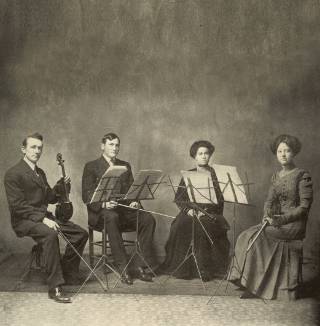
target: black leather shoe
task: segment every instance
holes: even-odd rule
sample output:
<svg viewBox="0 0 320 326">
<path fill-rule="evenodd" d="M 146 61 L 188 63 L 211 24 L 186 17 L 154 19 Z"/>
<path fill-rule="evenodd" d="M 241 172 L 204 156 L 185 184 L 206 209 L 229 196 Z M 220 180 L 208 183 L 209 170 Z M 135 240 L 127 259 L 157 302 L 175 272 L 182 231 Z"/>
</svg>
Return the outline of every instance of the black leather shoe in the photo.
<svg viewBox="0 0 320 326">
<path fill-rule="evenodd" d="M 246 291 L 240 295 L 240 299 L 249 299 L 256 298 L 257 296 L 250 292 L 248 291 Z"/>
<path fill-rule="evenodd" d="M 60 287 L 56 287 L 54 288 L 49 290 L 48 295 L 49 298 L 59 303 L 70 303 L 72 302 L 70 297 L 65 296 L 62 291 Z"/>
<path fill-rule="evenodd" d="M 138 267 L 138 273 L 137 275 L 140 280 L 147 282 L 153 282 L 152 275 L 152 274 L 146 272 L 142 267 Z"/>
<path fill-rule="evenodd" d="M 128 285 L 132 285 L 133 283 L 133 281 L 131 277 L 127 271 L 126 271 L 122 274 L 121 278 L 121 282 Z"/>
</svg>

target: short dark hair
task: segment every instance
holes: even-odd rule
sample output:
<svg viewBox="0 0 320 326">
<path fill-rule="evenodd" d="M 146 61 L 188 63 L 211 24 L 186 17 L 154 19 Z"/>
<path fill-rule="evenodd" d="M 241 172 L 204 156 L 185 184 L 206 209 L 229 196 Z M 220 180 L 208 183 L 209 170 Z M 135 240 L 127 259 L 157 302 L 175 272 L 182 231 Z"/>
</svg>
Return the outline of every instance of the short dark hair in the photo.
<svg viewBox="0 0 320 326">
<path fill-rule="evenodd" d="M 114 139 L 118 139 L 120 144 L 120 139 L 118 135 L 114 133 L 110 133 L 112 132 L 105 134 L 102 139 L 102 143 L 105 144 L 107 139 L 108 140 L 110 141 Z"/>
<path fill-rule="evenodd" d="M 30 138 L 39 139 L 37 140 L 43 141 L 43 136 L 39 133 L 37 132 L 26 136 L 23 140 L 22 142 L 22 146 L 25 147 L 27 146 L 27 140 Z"/>
<path fill-rule="evenodd" d="M 211 142 L 204 140 L 198 140 L 200 141 L 196 141 L 191 145 L 190 150 L 190 155 L 192 158 L 196 158 L 195 157 L 199 148 L 201 147 L 205 147 L 208 149 L 210 156 L 212 155 L 215 150 L 214 144 L 213 146 Z"/>
<path fill-rule="evenodd" d="M 281 144 L 279 143 L 283 143 L 287 144 L 295 155 L 299 153 L 301 149 L 302 145 L 298 138 L 297 137 L 285 134 L 282 134 L 275 138 L 273 142 L 271 143 L 270 148 L 273 154 L 276 154 L 277 152 L 278 146 Z"/>
</svg>

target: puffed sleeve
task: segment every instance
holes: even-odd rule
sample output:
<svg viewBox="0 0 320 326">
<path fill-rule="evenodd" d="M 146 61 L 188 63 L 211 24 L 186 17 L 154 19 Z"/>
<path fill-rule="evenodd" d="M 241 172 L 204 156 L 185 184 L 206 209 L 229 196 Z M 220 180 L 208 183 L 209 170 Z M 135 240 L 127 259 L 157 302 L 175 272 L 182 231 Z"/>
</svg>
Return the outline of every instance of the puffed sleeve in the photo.
<svg viewBox="0 0 320 326">
<path fill-rule="evenodd" d="M 307 172 L 303 172 L 300 177 L 298 185 L 299 203 L 298 207 L 293 208 L 284 215 L 280 217 L 279 225 L 287 224 L 295 221 L 301 219 L 307 218 L 309 210 L 311 206 L 313 199 L 313 193 L 311 175 Z"/>
<path fill-rule="evenodd" d="M 271 183 L 266 200 L 264 204 L 264 212 L 263 217 L 272 217 L 274 209 L 274 206 L 276 202 L 276 194 L 274 185 L 275 175 L 276 174 L 274 174 L 271 179 Z"/>
<path fill-rule="evenodd" d="M 309 210 L 311 206 L 313 199 L 313 195 L 312 182 L 310 174 L 307 172 L 305 172 L 302 176 L 302 177 L 299 183 L 299 192 L 300 202 L 300 206 Z"/>
</svg>

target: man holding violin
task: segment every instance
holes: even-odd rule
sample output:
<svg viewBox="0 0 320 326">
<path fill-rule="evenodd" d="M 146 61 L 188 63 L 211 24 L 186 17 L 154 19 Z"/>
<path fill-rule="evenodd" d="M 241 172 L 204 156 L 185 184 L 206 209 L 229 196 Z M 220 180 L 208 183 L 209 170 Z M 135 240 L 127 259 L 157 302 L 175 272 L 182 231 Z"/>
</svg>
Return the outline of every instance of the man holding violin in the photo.
<svg viewBox="0 0 320 326">
<path fill-rule="evenodd" d="M 115 133 L 109 133 L 103 136 L 101 144 L 102 153 L 101 157 L 93 161 L 88 162 L 84 168 L 82 180 L 82 198 L 85 204 L 87 204 L 89 224 L 97 231 L 101 231 L 104 226 L 104 220 L 106 220 L 106 226 L 112 253 L 117 268 L 122 277 L 121 281 L 129 285 L 133 284 L 132 277 L 125 267 L 128 261 L 121 233 L 124 230 L 136 230 L 137 213 L 135 208 L 139 208 L 140 204 L 134 201 L 119 200 L 120 207 L 116 201 L 100 202 L 90 203 L 91 198 L 101 178 L 105 172 L 110 166 L 115 165 L 125 166 L 127 170 L 120 177 L 120 194 L 126 194 L 133 182 L 133 177 L 130 164 L 117 158 L 120 148 L 120 139 Z M 152 215 L 144 211 L 140 211 L 139 216 L 139 220 L 138 239 L 143 256 L 147 263 L 152 267 L 152 247 L 153 235 L 155 227 L 155 221 Z M 153 280 L 151 274 L 147 272 L 145 264 L 141 261 L 136 272 L 139 279 L 149 282 Z"/>
<path fill-rule="evenodd" d="M 42 245 L 47 274 L 47 282 L 49 289 L 48 296 L 52 299 L 60 303 L 68 303 L 72 300 L 63 294 L 61 287 L 62 284 L 82 284 L 78 277 L 80 258 L 68 243 L 63 257 L 60 261 L 60 254 L 58 232 L 62 232 L 81 256 L 88 237 L 87 232 L 79 226 L 70 221 L 58 220 L 52 213 L 47 210 L 49 204 L 53 204 L 57 202 L 62 193 L 66 183 L 70 186 L 70 178 L 67 176 L 51 189 L 48 183 L 44 171 L 36 165 L 41 156 L 43 148 L 43 138 L 39 133 L 35 133 L 26 137 L 23 141 L 21 150 L 24 156 L 18 163 L 7 171 L 5 175 L 4 183 L 11 216 L 11 222 L 13 229 L 18 237 L 28 236 L 34 239 L 37 243 Z"/>
</svg>

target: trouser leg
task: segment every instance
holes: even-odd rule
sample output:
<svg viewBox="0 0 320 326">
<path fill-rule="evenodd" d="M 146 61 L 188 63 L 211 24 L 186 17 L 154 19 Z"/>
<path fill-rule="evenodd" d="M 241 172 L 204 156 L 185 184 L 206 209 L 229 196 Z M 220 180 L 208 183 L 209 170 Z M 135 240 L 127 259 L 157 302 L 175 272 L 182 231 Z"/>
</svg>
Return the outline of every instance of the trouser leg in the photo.
<svg viewBox="0 0 320 326">
<path fill-rule="evenodd" d="M 67 276 L 76 277 L 79 271 L 79 267 L 81 259 L 78 254 L 80 254 L 81 257 L 88 238 L 88 234 L 87 231 L 80 227 L 80 226 L 69 221 L 65 222 L 61 222 L 57 221 L 60 227 L 61 231 L 76 250 L 79 253 L 77 254 L 70 244 L 67 244 L 63 257 L 62 262 L 62 266 L 64 275 Z"/>
<path fill-rule="evenodd" d="M 153 247 L 153 237 L 156 224 L 154 217 L 150 213 L 139 211 L 138 216 L 136 210 L 127 210 L 121 214 L 121 218 L 125 218 L 125 225 L 134 231 L 136 228 L 137 217 L 138 219 L 138 238 L 139 246 L 141 250 L 141 253 L 143 257 L 149 265 L 149 266 L 153 265 L 154 256 Z M 145 267 L 145 264 L 141 259 L 137 262 L 140 266 Z"/>
<path fill-rule="evenodd" d="M 27 235 L 33 238 L 37 243 L 41 244 L 43 248 L 43 252 L 47 276 L 47 282 L 49 289 L 53 288 L 60 285 L 64 283 L 61 265 L 60 260 L 60 256 L 59 241 L 57 232 L 42 223 L 37 223 L 28 233 Z"/>
<path fill-rule="evenodd" d="M 115 265 L 122 271 L 125 266 L 126 266 L 127 262 L 127 258 L 125 249 L 120 229 L 119 216 L 117 212 L 113 210 L 104 209 L 101 214 L 100 217 L 99 225 L 103 224 L 104 218 L 106 222 L 106 229 L 108 236 L 109 242 L 114 260 Z"/>
</svg>

